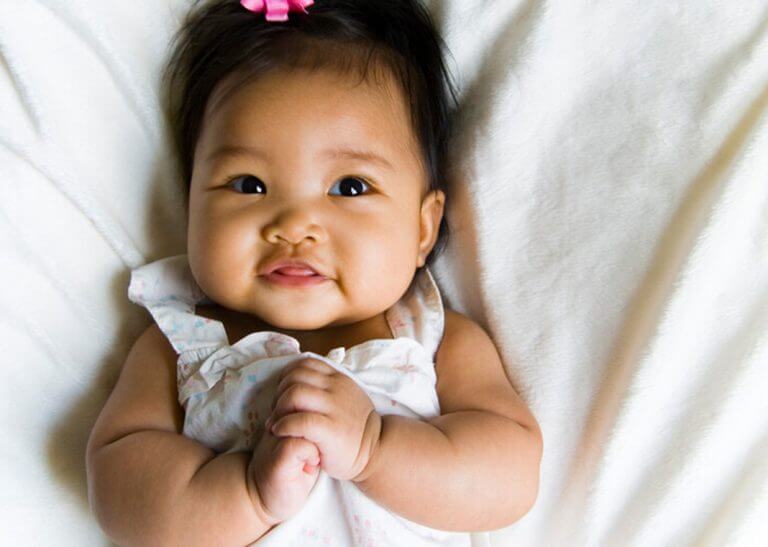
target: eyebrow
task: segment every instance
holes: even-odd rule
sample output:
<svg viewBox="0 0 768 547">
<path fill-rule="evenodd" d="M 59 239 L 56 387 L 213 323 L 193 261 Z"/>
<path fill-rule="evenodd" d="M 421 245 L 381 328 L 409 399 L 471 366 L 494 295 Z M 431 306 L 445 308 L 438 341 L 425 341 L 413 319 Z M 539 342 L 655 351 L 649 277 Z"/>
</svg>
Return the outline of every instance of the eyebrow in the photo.
<svg viewBox="0 0 768 547">
<path fill-rule="evenodd" d="M 382 156 L 371 151 L 359 150 L 350 148 L 326 149 L 321 156 L 326 159 L 348 159 L 376 163 L 390 170 L 394 170 L 392 163 Z M 223 157 L 244 156 L 249 156 L 256 159 L 263 160 L 268 157 L 261 149 L 246 146 L 236 145 L 226 145 L 218 148 L 208 155 L 207 160 L 210 163 Z"/>
</svg>

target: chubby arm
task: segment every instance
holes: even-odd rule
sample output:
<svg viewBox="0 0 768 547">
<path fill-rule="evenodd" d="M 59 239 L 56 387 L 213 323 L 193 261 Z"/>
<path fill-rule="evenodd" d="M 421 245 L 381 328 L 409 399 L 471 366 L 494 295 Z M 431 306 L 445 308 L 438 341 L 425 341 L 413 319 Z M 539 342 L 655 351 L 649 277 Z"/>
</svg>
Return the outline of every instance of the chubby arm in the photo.
<svg viewBox="0 0 768 547">
<path fill-rule="evenodd" d="M 152 325 L 138 339 L 131 350 L 115 387 L 91 432 L 86 453 L 88 492 L 90 506 L 104 532 L 119 545 L 225 545 L 240 546 L 254 541 L 270 530 L 248 471 L 251 455 L 248 451 L 217 456 L 212 450 L 182 435 L 183 414 L 176 397 L 176 355 L 156 325 Z"/>
<path fill-rule="evenodd" d="M 488 335 L 475 323 L 458 313 L 446 310 L 445 334 L 436 356 L 437 390 L 442 414 L 426 422 L 397 416 L 383 416 L 378 444 L 366 469 L 356 480 L 358 487 L 370 497 L 396 513 L 421 524 L 437 529 L 455 531 L 482 531 L 499 529 L 514 523 L 530 511 L 538 494 L 539 470 L 543 447 L 542 436 L 537 422 L 507 379 L 498 354 Z"/>
</svg>

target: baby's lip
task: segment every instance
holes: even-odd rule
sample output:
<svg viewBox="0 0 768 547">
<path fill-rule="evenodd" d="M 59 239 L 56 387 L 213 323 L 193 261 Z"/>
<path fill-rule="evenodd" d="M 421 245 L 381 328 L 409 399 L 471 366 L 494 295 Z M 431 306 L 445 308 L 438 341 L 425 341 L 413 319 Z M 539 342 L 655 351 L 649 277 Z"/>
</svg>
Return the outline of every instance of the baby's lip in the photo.
<svg viewBox="0 0 768 547">
<path fill-rule="evenodd" d="M 312 269 L 304 267 L 292 266 L 287 266 L 285 267 L 277 268 L 270 273 L 275 273 L 288 276 L 314 276 L 318 274 Z"/>
<path fill-rule="evenodd" d="M 282 275 L 291 276 L 324 276 L 320 273 L 318 268 L 308 262 L 299 260 L 278 260 L 267 264 L 262 270 L 260 275 L 269 275 L 276 272 Z"/>
</svg>

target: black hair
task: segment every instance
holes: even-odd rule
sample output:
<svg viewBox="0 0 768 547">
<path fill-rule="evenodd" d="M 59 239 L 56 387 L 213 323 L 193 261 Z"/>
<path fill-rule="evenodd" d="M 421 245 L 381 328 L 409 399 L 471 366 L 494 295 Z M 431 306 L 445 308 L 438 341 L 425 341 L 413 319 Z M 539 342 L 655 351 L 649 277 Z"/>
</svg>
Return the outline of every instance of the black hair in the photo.
<svg viewBox="0 0 768 547">
<path fill-rule="evenodd" d="M 267 22 L 263 15 L 246 10 L 238 0 L 195 0 L 190 11 L 172 42 L 172 52 L 163 72 L 164 107 L 187 197 L 191 181 L 195 147 L 200 135 L 206 107 L 215 89 L 227 78 L 223 96 L 274 69 L 297 67 L 309 69 L 329 68 L 344 72 L 357 71 L 362 79 L 368 79 L 384 71 L 394 77 L 401 88 L 410 110 L 413 129 L 420 145 L 428 183 L 428 190 L 441 190 L 448 194 L 448 149 L 458 97 L 443 57 L 445 47 L 428 12 L 418 0 L 318 0 L 308 8 L 308 13 L 292 12 L 287 22 Z M 450 229 L 444 214 L 435 246 L 427 259 L 427 265 L 432 264 L 447 244 Z"/>
</svg>

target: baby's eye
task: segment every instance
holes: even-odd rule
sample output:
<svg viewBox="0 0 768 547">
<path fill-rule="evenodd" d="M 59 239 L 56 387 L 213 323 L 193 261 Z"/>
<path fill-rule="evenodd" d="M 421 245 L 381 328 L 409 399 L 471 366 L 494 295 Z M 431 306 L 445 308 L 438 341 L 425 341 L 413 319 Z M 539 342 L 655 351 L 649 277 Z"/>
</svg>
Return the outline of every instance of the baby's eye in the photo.
<svg viewBox="0 0 768 547">
<path fill-rule="evenodd" d="M 229 185 L 236 189 L 237 191 L 248 194 L 257 193 L 266 193 L 266 187 L 263 181 L 256 177 L 250 175 L 238 177 L 230 181 Z M 258 189 L 261 188 L 261 191 Z"/>
<path fill-rule="evenodd" d="M 333 187 L 338 186 L 341 190 L 341 194 L 345 197 L 351 197 L 363 194 L 365 193 L 365 188 L 369 188 L 369 184 L 357 177 L 345 177 L 336 182 Z M 337 193 L 332 195 L 338 195 Z"/>
</svg>

